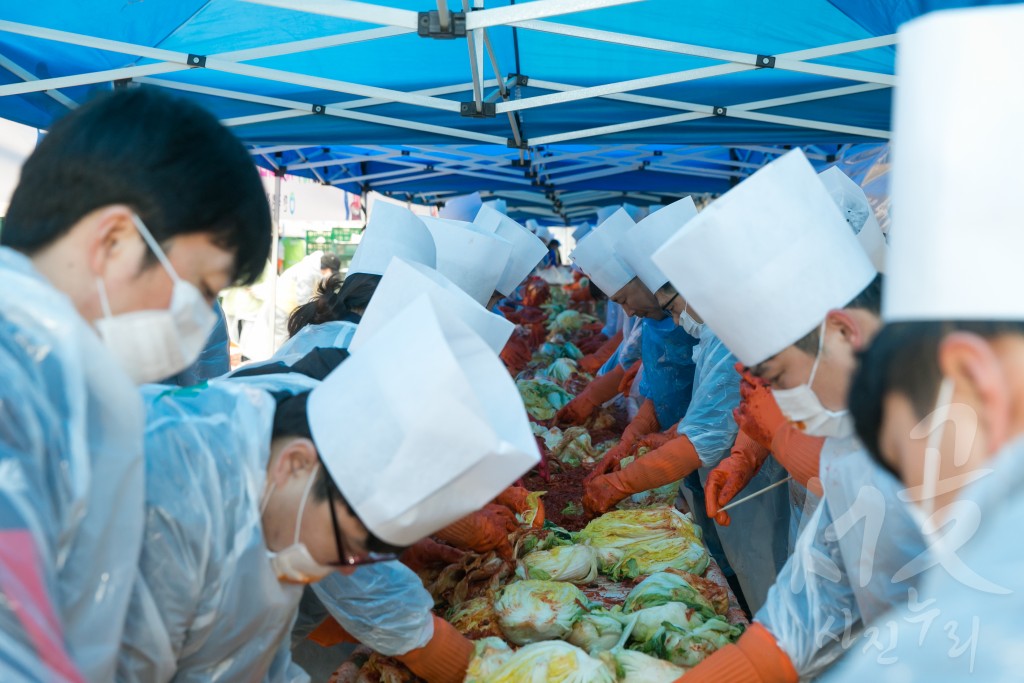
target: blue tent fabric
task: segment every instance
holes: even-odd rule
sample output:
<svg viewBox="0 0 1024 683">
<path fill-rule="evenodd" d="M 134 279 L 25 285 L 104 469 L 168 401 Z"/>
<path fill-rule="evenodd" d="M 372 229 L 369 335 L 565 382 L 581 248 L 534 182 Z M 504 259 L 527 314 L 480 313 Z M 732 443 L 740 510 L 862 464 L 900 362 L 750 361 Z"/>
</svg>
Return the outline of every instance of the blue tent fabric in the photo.
<svg viewBox="0 0 1024 683">
<path fill-rule="evenodd" d="M 0 15 L 5 20 L 188 53 L 206 55 L 371 28 L 370 24 L 230 0 L 162 0 L 130 4 L 119 0 L 50 0 L 44 3 L 7 3 Z M 772 55 L 872 37 L 872 33 L 827 0 L 779 0 L 769 3 L 752 0 L 651 0 L 553 18 L 561 23 L 751 53 Z M 254 60 L 255 65 L 409 92 L 470 81 L 466 40 L 431 40 L 408 34 L 350 45 Z M 717 64 L 718 60 L 517 29 L 501 26 L 488 31 L 504 76 L 518 67 L 528 78 L 589 87 Z M 863 141 L 864 137 L 725 116 L 617 133 L 599 138 L 601 143 L 670 143 L 711 144 L 747 142 L 806 144 Z M 732 105 L 852 84 L 845 79 L 774 69 L 760 69 L 646 89 L 638 94 L 708 105 Z M 368 141 L 380 144 L 451 144 L 448 136 L 329 116 L 305 116 L 240 126 L 236 130 L 244 140 L 255 143 L 341 144 Z M 64 44 L 0 31 L 0 53 L 42 78 L 153 62 L 129 55 Z M 606 99 L 592 99 L 520 112 L 526 139 L 676 113 L 669 109 Z M 767 109 L 771 113 L 887 130 L 891 95 L 885 87 L 876 91 Z M 359 99 L 352 95 L 204 69 L 195 69 L 159 76 L 163 80 L 231 90 L 313 104 Z M 507 116 L 468 120 L 457 113 L 390 102 L 366 110 L 375 114 L 511 138 Z M 44 129 L 63 107 L 43 94 L 0 97 L 0 115 Z M 894 50 L 889 46 L 814 60 L 819 64 L 892 74 Z M 274 111 L 274 106 L 188 93 L 224 119 Z M 434 2 L 391 0 L 387 6 L 416 10 L 430 9 Z M 550 92 L 527 84 L 513 89 L 515 98 L 526 98 Z M 70 88 L 66 94 L 77 100 L 110 84 Z M 440 96 L 454 101 L 470 99 L 470 92 Z M 3 71 L 4 83 L 19 79 Z M 494 77 L 490 64 L 485 65 L 485 77 Z M 500 0 L 487 8 L 509 4 Z"/>
<path fill-rule="evenodd" d="M 850 18 L 869 32 L 878 35 L 882 35 L 896 32 L 900 25 L 916 17 L 931 11 L 977 6 L 986 6 L 1008 4 L 1016 4 L 1011 0 L 874 0 L 867 2 L 860 0 L 830 0 L 834 5 Z"/>
</svg>

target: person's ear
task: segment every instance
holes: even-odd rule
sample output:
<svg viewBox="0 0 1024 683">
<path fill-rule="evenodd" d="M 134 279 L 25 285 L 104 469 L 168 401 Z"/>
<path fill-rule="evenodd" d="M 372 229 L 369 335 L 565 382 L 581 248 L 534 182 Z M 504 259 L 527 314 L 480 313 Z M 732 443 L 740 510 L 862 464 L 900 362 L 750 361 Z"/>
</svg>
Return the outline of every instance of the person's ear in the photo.
<svg viewBox="0 0 1024 683">
<path fill-rule="evenodd" d="M 132 210 L 124 205 L 110 205 L 94 211 L 81 220 L 90 229 L 86 246 L 86 256 L 91 272 L 98 277 L 102 276 L 113 262 L 125 257 L 127 245 L 132 243 L 132 239 L 139 236 L 134 223 Z"/>
<path fill-rule="evenodd" d="M 831 329 L 837 332 L 845 341 L 851 345 L 854 351 L 863 348 L 865 341 L 864 333 L 856 319 L 845 310 L 841 309 L 836 309 L 829 311 L 826 317 L 826 330 Z"/>
<path fill-rule="evenodd" d="M 293 477 L 307 477 L 308 473 L 318 462 L 317 450 L 314 444 L 309 438 L 294 438 L 287 441 L 283 446 L 271 470 L 270 475 L 279 488 L 283 486 Z"/>
<path fill-rule="evenodd" d="M 939 368 L 943 375 L 952 379 L 955 383 L 957 400 L 968 404 L 977 411 L 978 426 L 983 430 L 989 442 L 988 451 L 993 452 L 1002 446 L 1008 438 L 1011 418 L 1011 391 L 999 359 L 987 341 L 976 334 L 961 331 L 949 334 L 939 343 L 938 354 Z"/>
</svg>

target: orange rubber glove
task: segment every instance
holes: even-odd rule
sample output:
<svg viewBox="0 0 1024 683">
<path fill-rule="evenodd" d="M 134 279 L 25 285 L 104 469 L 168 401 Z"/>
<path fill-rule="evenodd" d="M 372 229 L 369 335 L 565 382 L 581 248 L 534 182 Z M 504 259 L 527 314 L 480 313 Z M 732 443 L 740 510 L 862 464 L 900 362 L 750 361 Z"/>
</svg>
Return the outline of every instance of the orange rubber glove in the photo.
<svg viewBox="0 0 1024 683">
<path fill-rule="evenodd" d="M 821 451 L 825 442 L 825 438 L 808 435 L 791 423 L 786 423 L 775 435 L 770 449 L 780 464 L 792 475 L 793 479 L 820 497 L 822 492 L 819 476 Z"/>
<path fill-rule="evenodd" d="M 820 486 L 812 481 L 818 478 L 820 454 L 825 438 L 808 435 L 787 420 L 779 408 L 765 382 L 745 371 L 737 364 L 743 378 L 740 384 L 741 402 L 734 412 L 734 417 L 741 430 L 763 447 L 769 450 L 798 483 L 813 490 L 820 496 Z"/>
<path fill-rule="evenodd" d="M 508 535 L 519 527 L 512 511 L 501 505 L 489 504 L 482 509 L 467 516 L 436 533 L 434 537 L 460 549 L 484 553 L 494 550 L 503 558 L 512 559 L 513 551 Z"/>
<path fill-rule="evenodd" d="M 586 485 L 595 478 L 618 469 L 619 461 L 634 452 L 637 440 L 660 429 L 653 401 L 647 398 L 641 406 L 637 414 L 625 429 L 619 443 L 608 451 L 601 460 L 583 480 Z"/>
<path fill-rule="evenodd" d="M 706 510 L 707 516 L 722 526 L 729 526 L 731 520 L 728 512 L 720 512 L 720 508 L 728 504 L 749 482 L 758 471 L 769 455 L 768 451 L 742 431 L 738 435 L 729 456 L 725 458 L 709 473 L 705 486 Z"/>
<path fill-rule="evenodd" d="M 763 381 L 744 370 L 741 374 L 740 392 L 741 402 L 734 411 L 734 417 L 739 428 L 763 447 L 770 450 L 775 433 L 788 422 L 778 406 L 769 388 Z"/>
<path fill-rule="evenodd" d="M 578 365 L 580 369 L 589 374 L 595 374 L 609 359 L 621 343 L 622 339 L 622 331 L 620 330 L 610 339 L 604 342 L 594 353 L 586 355 L 579 361 Z"/>
<path fill-rule="evenodd" d="M 518 515 L 522 515 L 530 511 L 530 506 L 528 502 L 528 498 L 530 491 L 521 486 L 514 485 L 509 487 L 495 498 L 494 502 L 511 510 Z M 542 528 L 545 520 L 545 511 L 543 500 L 537 500 L 537 511 L 532 524 L 533 528 Z"/>
<path fill-rule="evenodd" d="M 625 373 L 623 367 L 619 366 L 602 376 L 596 378 L 589 383 L 585 389 L 568 404 L 558 411 L 555 418 L 557 424 L 582 424 L 603 404 L 617 395 L 619 385 Z"/>
<path fill-rule="evenodd" d="M 452 625 L 435 615 L 433 619 L 434 634 L 425 646 L 395 657 L 415 674 L 429 683 L 459 683 L 466 677 L 466 671 L 474 653 L 473 643 L 460 634 Z M 358 643 L 359 641 L 345 630 L 333 617 L 327 617 L 307 638 L 324 647 L 330 647 L 343 643 Z"/>
<path fill-rule="evenodd" d="M 688 437 L 680 436 L 654 451 L 648 453 L 620 471 L 595 477 L 585 485 L 583 505 L 589 515 L 603 514 L 619 502 L 630 495 L 660 487 L 680 480 L 699 468 L 701 464 L 699 457 Z"/>
<path fill-rule="evenodd" d="M 623 395 L 628 396 L 635 380 L 642 368 L 642 362 L 636 362 L 628 369 L 620 382 L 618 389 L 618 393 Z"/>
<path fill-rule="evenodd" d="M 402 563 L 415 572 L 419 572 L 430 568 L 443 567 L 459 562 L 465 555 L 465 551 L 437 542 L 430 538 L 424 538 L 404 551 L 399 558 Z"/>
<path fill-rule="evenodd" d="M 467 670 L 474 653 L 474 644 L 460 633 L 448 622 L 434 615 L 434 633 L 430 641 L 423 647 L 395 657 L 415 674 L 429 683 L 461 683 L 466 676 Z"/>
<path fill-rule="evenodd" d="M 789 658 L 779 647 L 771 633 L 760 624 L 755 621 L 743 634 L 735 644 L 730 644 L 714 653 L 674 683 L 797 683 L 799 677 Z"/>
<path fill-rule="evenodd" d="M 655 450 L 672 441 L 679 437 L 678 430 L 678 422 L 662 432 L 652 432 L 636 440 L 633 450 L 634 453 L 642 448 L 646 448 L 650 451 Z"/>
</svg>

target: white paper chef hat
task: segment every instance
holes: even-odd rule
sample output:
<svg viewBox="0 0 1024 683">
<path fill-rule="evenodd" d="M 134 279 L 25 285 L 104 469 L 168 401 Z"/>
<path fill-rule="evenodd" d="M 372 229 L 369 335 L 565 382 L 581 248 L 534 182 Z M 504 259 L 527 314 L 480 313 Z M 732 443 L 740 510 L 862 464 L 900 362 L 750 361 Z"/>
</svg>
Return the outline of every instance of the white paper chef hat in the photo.
<svg viewBox="0 0 1024 683">
<path fill-rule="evenodd" d="M 439 212 L 439 218 L 454 220 L 469 222 L 473 221 L 482 204 L 481 195 L 477 192 L 467 195 L 454 197 L 446 201 L 444 205 Z"/>
<path fill-rule="evenodd" d="M 893 152 L 893 212 L 887 280 L 883 293 L 883 318 L 888 321 L 951 320 L 1024 320 L 1024 278 L 1019 256 L 1024 252 L 1024 237 L 1020 217 L 1021 156 L 1024 152 L 1024 89 L 1019 64 L 1019 43 L 1024 31 L 1024 5 L 935 12 L 908 23 L 900 30 L 897 69 L 900 85 L 895 96 Z"/>
<path fill-rule="evenodd" d="M 307 412 L 312 435 L 326 469 L 353 510 L 372 533 L 387 543 L 406 547 L 482 507 L 539 461 L 539 454 L 520 395 L 499 357 L 453 313 L 435 306 L 425 294 L 415 299 L 310 393 Z"/>
<path fill-rule="evenodd" d="M 637 275 L 617 252 L 616 244 L 635 224 L 626 211 L 619 209 L 593 230 L 577 244 L 570 257 L 591 280 L 598 287 L 609 297 L 613 296 Z"/>
<path fill-rule="evenodd" d="M 850 226 L 856 235 L 858 240 L 878 272 L 884 272 L 887 247 L 885 238 L 873 209 L 863 189 L 859 186 L 841 170 L 836 165 L 818 174 L 819 177 Z"/>
<path fill-rule="evenodd" d="M 670 280 L 652 260 L 653 253 L 664 244 L 698 213 L 692 198 L 686 197 L 649 215 L 631 228 L 618 240 L 616 247 L 619 254 L 652 293 L 656 292 Z"/>
<path fill-rule="evenodd" d="M 481 305 L 486 305 L 492 295 L 505 269 L 512 251 L 512 244 L 498 236 L 466 222 L 424 217 L 423 221 L 433 237 L 437 252 L 436 270 L 461 288 Z"/>
<path fill-rule="evenodd" d="M 829 310 L 845 306 L 870 283 L 877 273 L 809 162 L 800 150 L 794 150 L 772 162 L 704 209 L 653 255 L 654 262 L 666 274 L 679 293 L 741 362 L 755 366 L 784 349 L 820 325 Z"/>
<path fill-rule="evenodd" d="M 486 342 L 495 353 L 501 352 L 516 327 L 503 317 L 492 313 L 479 304 L 460 288 L 435 270 L 395 258 L 388 267 L 367 308 L 348 347 L 353 353 L 406 307 L 411 300 L 422 294 L 427 295 L 434 306 L 452 312 Z"/>
<path fill-rule="evenodd" d="M 586 235 L 590 233 L 593 227 L 590 223 L 584 223 L 577 227 L 572 234 L 574 241 L 578 242 L 583 239 Z"/>
<path fill-rule="evenodd" d="M 483 203 L 483 206 L 489 207 L 499 213 L 507 215 L 508 212 L 506 199 L 496 198 L 487 201 Z"/>
<path fill-rule="evenodd" d="M 548 227 L 544 226 L 538 224 L 536 228 L 535 234 L 546 246 L 554 237 L 554 236 Z"/>
<path fill-rule="evenodd" d="M 515 221 L 485 204 L 478 213 L 474 222 L 477 226 L 506 240 L 512 245 L 512 250 L 506 266 L 495 289 L 505 296 L 510 296 L 544 257 L 548 250 L 542 240 Z"/>
<path fill-rule="evenodd" d="M 596 221 L 598 226 L 613 215 L 620 209 L 625 211 L 634 222 L 640 217 L 644 210 L 629 203 L 625 203 L 620 205 L 608 206 L 600 208 L 597 212 Z"/>
<path fill-rule="evenodd" d="M 382 275 L 393 257 L 397 256 L 433 268 L 436 262 L 436 250 L 432 236 L 420 218 L 404 207 L 382 201 L 375 201 L 367 226 L 349 266 L 349 274 L 360 273 Z"/>
</svg>

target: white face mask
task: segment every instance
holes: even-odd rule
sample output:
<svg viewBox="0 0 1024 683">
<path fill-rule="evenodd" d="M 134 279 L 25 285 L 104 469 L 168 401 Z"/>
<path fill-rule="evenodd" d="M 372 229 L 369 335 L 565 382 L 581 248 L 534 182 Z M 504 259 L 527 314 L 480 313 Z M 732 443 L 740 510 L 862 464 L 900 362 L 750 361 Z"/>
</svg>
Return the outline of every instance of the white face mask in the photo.
<svg viewBox="0 0 1024 683">
<path fill-rule="evenodd" d="M 319 464 L 313 470 L 304 490 L 298 510 L 293 541 L 291 545 L 279 552 L 268 551 L 270 562 L 279 581 L 294 584 L 309 584 L 319 581 L 334 571 L 334 568 L 320 564 L 314 560 L 304 543 L 299 540 L 303 514 L 319 469 Z M 275 487 L 272 481 L 261 505 L 261 517 L 267 505 Z"/>
<path fill-rule="evenodd" d="M 684 304 L 684 310 L 679 313 L 679 324 L 691 337 L 699 338 L 704 328 L 704 323 L 698 323 L 688 312 L 688 304 Z"/>
<path fill-rule="evenodd" d="M 161 380 L 170 377 L 187 368 L 199 357 L 217 320 L 216 314 L 197 289 L 191 284 L 180 279 L 161 248 L 138 216 L 133 216 L 136 227 L 146 243 L 173 281 L 171 304 L 168 309 L 154 309 L 114 315 L 111 310 L 104 282 L 98 278 L 97 286 L 104 317 L 94 322 L 102 340 L 137 384 Z"/>
<path fill-rule="evenodd" d="M 789 421 L 800 424 L 807 434 L 815 436 L 844 438 L 854 434 L 854 424 L 848 410 L 830 411 L 823 406 L 812 387 L 819 364 L 824 343 L 825 325 L 824 320 L 819 333 L 819 342 L 816 357 L 808 380 L 805 384 L 789 389 L 772 389 L 772 393 L 780 409 Z"/>
</svg>

